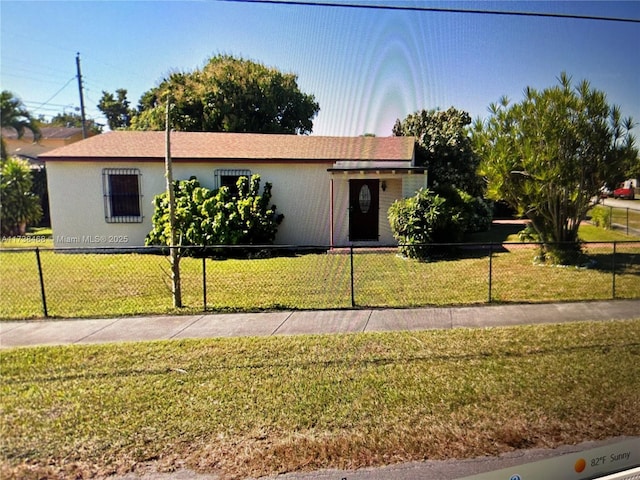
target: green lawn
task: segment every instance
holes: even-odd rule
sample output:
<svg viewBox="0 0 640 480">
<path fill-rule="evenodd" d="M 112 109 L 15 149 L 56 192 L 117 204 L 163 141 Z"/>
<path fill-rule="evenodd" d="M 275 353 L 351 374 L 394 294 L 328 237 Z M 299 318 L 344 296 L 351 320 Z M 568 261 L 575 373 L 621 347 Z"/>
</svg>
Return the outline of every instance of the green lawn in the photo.
<svg viewBox="0 0 640 480">
<path fill-rule="evenodd" d="M 26 348 L 1 351 L 2 377 L 0 400 L 1 475 L 2 479 L 71 478 L 129 472 L 150 462 L 167 471 L 183 466 L 206 472 L 216 472 L 226 479 L 325 468 L 352 468 L 414 460 L 474 457 L 533 447 L 548 447 L 620 435 L 640 435 L 640 319 L 633 320 L 503 328 L 366 334 L 177 341 L 111 345 Z"/>
<path fill-rule="evenodd" d="M 612 230 L 600 228 L 593 225 L 584 224 L 580 228 L 580 239 L 587 242 L 612 242 L 638 240 L 637 236 L 626 235 L 619 230 Z"/>
</svg>

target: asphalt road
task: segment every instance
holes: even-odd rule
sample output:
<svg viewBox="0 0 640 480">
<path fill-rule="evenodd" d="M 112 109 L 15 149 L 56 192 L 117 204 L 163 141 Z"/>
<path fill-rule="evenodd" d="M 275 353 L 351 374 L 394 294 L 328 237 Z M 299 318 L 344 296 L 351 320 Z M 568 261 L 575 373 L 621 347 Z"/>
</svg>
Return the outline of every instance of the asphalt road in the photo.
<svg viewBox="0 0 640 480">
<path fill-rule="evenodd" d="M 638 210 L 640 211 L 640 200 L 636 198 L 635 200 L 619 199 L 610 198 L 602 199 L 601 204 L 612 207 L 617 208 L 628 208 Z"/>
</svg>

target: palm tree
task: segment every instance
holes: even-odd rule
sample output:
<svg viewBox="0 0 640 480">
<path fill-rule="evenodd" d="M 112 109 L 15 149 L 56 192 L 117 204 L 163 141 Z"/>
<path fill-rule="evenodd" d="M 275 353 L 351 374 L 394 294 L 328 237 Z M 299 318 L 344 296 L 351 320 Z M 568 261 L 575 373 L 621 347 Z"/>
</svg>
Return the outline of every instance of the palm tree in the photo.
<svg viewBox="0 0 640 480">
<path fill-rule="evenodd" d="M 15 96 L 12 92 L 4 90 L 0 94 L 0 119 L 2 128 L 10 128 L 16 131 L 19 139 L 23 136 L 26 130 L 30 130 L 34 135 L 36 141 L 40 135 L 40 131 L 35 121 L 22 102 L 19 98 Z M 5 159 L 7 155 L 4 139 L 1 139 L 1 158 Z"/>
<path fill-rule="evenodd" d="M 43 214 L 39 197 L 32 192 L 33 179 L 29 165 L 26 161 L 14 157 L 3 160 L 0 166 L 0 234 L 5 235 L 25 235 L 27 224 L 35 224 L 40 220 Z"/>
</svg>

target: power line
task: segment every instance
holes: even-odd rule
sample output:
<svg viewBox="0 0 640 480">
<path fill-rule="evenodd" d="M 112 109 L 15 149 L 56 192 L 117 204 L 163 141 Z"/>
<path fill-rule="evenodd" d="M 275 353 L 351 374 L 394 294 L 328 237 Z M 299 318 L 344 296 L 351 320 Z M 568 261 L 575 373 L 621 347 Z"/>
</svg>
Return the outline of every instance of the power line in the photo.
<svg viewBox="0 0 640 480">
<path fill-rule="evenodd" d="M 73 105 L 69 105 L 61 108 L 47 107 L 42 107 L 38 109 L 39 114 L 47 114 L 44 112 L 63 113 L 67 113 L 68 110 L 76 110 L 76 107 L 72 106 Z"/>
<path fill-rule="evenodd" d="M 3 54 L 3 60 L 4 66 L 12 70 L 20 69 L 21 70 L 29 71 L 40 74 L 46 71 L 47 74 L 55 73 L 55 74 L 66 77 L 68 73 L 68 69 L 64 69 L 48 65 L 38 62 L 39 63 L 34 63 L 25 58 L 21 58 Z"/>
<path fill-rule="evenodd" d="M 489 15 L 539 17 L 569 19 L 590 20 L 635 23 L 640 23 L 640 19 L 616 17 L 556 13 L 540 12 L 529 12 L 494 10 L 449 8 L 395 5 L 346 3 L 326 2 L 295 0 L 217 0 L 234 3 L 259 4 L 267 4 L 297 6 L 326 7 L 401 11 L 430 12 L 445 13 L 459 13 Z"/>
<path fill-rule="evenodd" d="M 71 103 L 65 104 L 61 104 L 47 103 L 47 106 L 52 108 L 58 107 L 59 108 L 68 108 L 73 106 L 73 104 Z M 38 101 L 27 100 L 23 100 L 23 103 L 29 107 L 31 105 L 42 105 L 42 102 Z M 45 109 L 43 108 L 41 107 L 41 109 Z"/>
<path fill-rule="evenodd" d="M 37 107 L 33 109 L 34 112 L 38 110 L 40 108 L 46 105 L 52 100 L 74 80 L 77 78 L 74 76 L 69 79 L 61 88 L 48 99 Z"/>
<path fill-rule="evenodd" d="M 3 70 L 2 75 L 3 77 L 6 76 L 35 81 L 41 83 L 55 84 L 59 84 L 61 80 L 48 80 L 44 79 L 41 77 L 37 77 L 20 74 L 18 74 L 10 72 L 4 72 Z"/>
<path fill-rule="evenodd" d="M 50 78 L 58 77 L 56 83 L 63 79 L 67 77 L 68 73 L 66 71 L 64 75 L 60 74 L 53 74 L 49 72 L 42 71 L 38 71 L 33 69 L 17 66 L 10 66 L 11 73 L 8 74 L 10 75 L 19 77 L 24 75 L 24 78 L 38 78 L 34 76 L 41 76 L 45 75 Z M 6 68 L 6 63 L 2 66 Z M 31 76 L 25 76 L 29 74 Z"/>
</svg>

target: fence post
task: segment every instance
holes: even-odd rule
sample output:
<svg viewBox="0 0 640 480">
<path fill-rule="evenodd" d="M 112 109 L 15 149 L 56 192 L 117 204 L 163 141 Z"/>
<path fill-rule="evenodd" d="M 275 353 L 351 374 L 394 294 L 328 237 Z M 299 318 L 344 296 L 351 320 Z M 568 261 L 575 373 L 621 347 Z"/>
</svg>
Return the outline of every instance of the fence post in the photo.
<svg viewBox="0 0 640 480">
<path fill-rule="evenodd" d="M 626 211 L 626 234 L 629 235 L 629 209 L 627 206 Z"/>
<path fill-rule="evenodd" d="M 611 231 L 612 228 L 613 218 L 613 207 L 611 206 L 609 206 L 609 210 L 608 227 Z"/>
<path fill-rule="evenodd" d="M 206 253 L 202 258 L 202 275 L 203 297 L 203 311 L 207 312 L 207 288 L 206 267 Z"/>
<path fill-rule="evenodd" d="M 43 272 L 41 262 L 39 247 L 36 247 L 35 251 L 38 269 L 40 286 L 42 304 L 43 308 L 43 313 L 45 318 L 48 317 L 48 312 L 46 300 L 44 280 L 43 276 Z"/>
<path fill-rule="evenodd" d="M 356 306 L 355 300 L 354 281 L 354 270 L 353 249 L 353 245 L 351 245 L 350 248 L 350 272 L 351 294 L 351 306 L 354 307 Z"/>
<path fill-rule="evenodd" d="M 488 292 L 488 303 L 492 303 L 492 264 L 493 248 L 493 244 L 492 241 L 489 245 L 489 259 Z"/>
<path fill-rule="evenodd" d="M 615 299 L 616 294 L 615 291 L 616 287 L 615 283 L 616 263 L 616 241 L 614 241 L 613 244 L 613 248 L 612 269 L 612 299 Z"/>
</svg>

